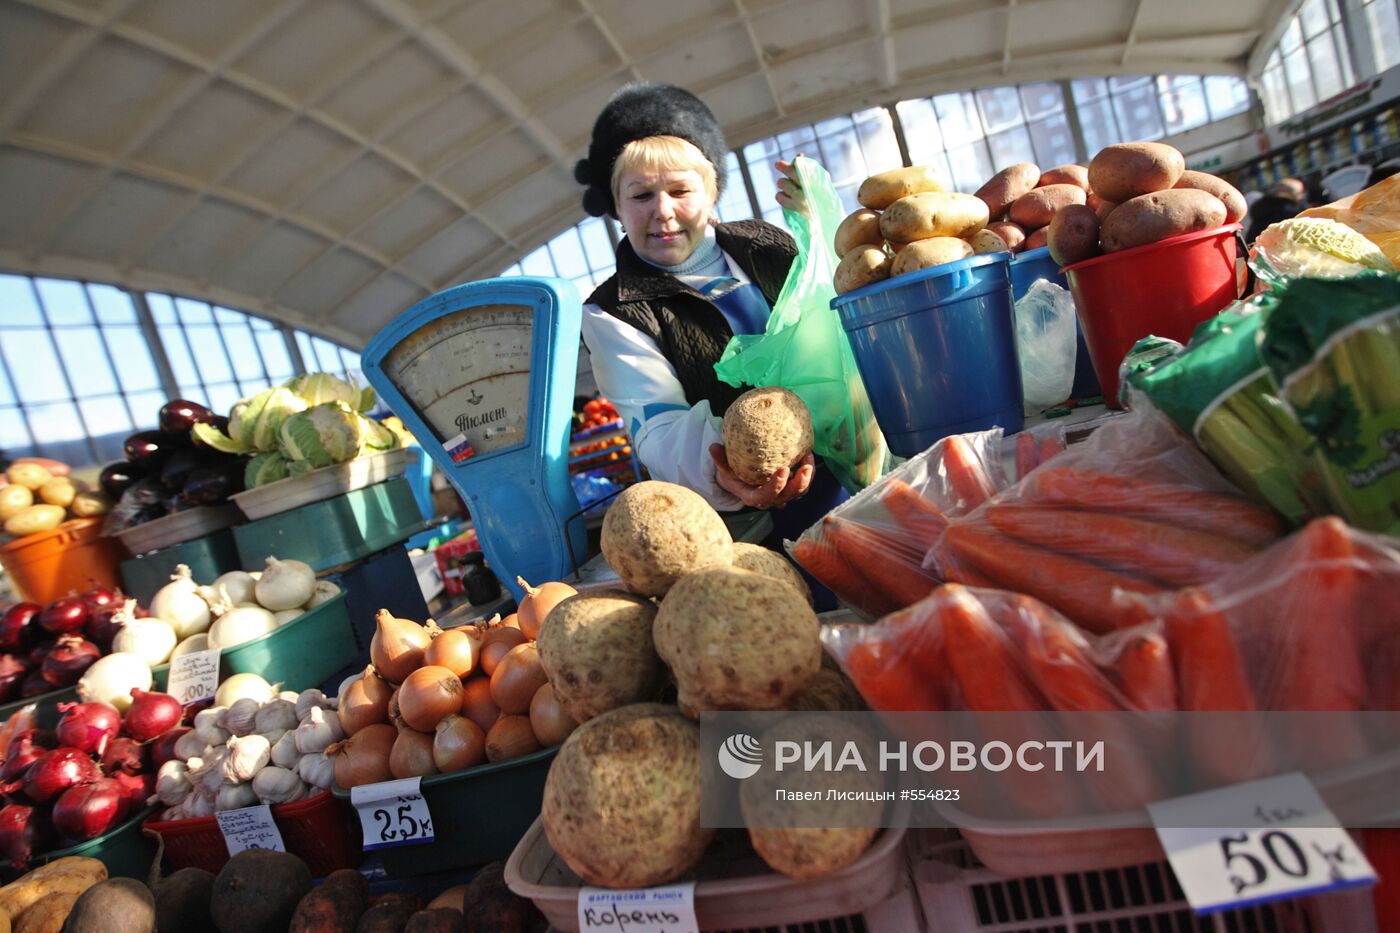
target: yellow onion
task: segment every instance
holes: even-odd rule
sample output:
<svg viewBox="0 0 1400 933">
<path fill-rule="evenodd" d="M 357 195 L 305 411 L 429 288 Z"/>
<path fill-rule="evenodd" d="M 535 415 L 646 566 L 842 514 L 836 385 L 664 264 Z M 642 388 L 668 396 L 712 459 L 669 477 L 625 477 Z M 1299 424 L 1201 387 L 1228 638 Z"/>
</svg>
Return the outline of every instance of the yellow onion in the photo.
<svg viewBox="0 0 1400 933">
<path fill-rule="evenodd" d="M 545 683 L 537 689 L 529 707 L 529 719 L 533 732 L 540 743 L 546 747 L 561 744 L 568 735 L 579 725 L 562 706 L 559 702 L 550 683 Z"/>
<path fill-rule="evenodd" d="M 459 678 L 466 677 L 475 668 L 481 641 L 464 630 L 454 628 L 446 631 L 434 638 L 424 652 L 424 664 L 444 667 L 450 670 Z"/>
<path fill-rule="evenodd" d="M 532 587 L 522 577 L 517 577 L 517 583 L 526 591 L 526 596 L 521 602 L 517 611 L 519 626 L 528 639 L 533 640 L 538 636 L 539 630 L 550 611 L 563 600 L 578 594 L 576 589 L 566 584 L 559 582 L 547 582 L 538 587 Z"/>
<path fill-rule="evenodd" d="M 368 666 L 362 676 L 350 682 L 342 691 L 337 703 L 337 711 L 342 727 L 347 735 L 352 735 L 369 725 L 386 722 L 388 701 L 393 691 L 392 687 L 380 677 L 373 666 Z"/>
<path fill-rule="evenodd" d="M 490 685 L 492 699 L 504 714 L 524 714 L 528 712 L 533 697 L 538 688 L 548 680 L 539 658 L 538 650 L 532 642 L 515 646 L 501 659 L 491 676 Z"/>
<path fill-rule="evenodd" d="M 389 756 L 389 769 L 394 778 L 403 778 L 432 775 L 438 772 L 434 759 L 434 736 L 410 729 L 399 730 Z"/>
<path fill-rule="evenodd" d="M 461 714 L 474 722 L 485 732 L 491 728 L 500 716 L 500 710 L 491 697 L 489 678 L 475 677 L 465 682 L 463 686 L 463 698 Z"/>
<path fill-rule="evenodd" d="M 462 683 L 456 674 L 448 668 L 440 666 L 424 666 L 410 673 L 400 687 L 398 693 L 398 703 L 400 715 L 409 728 L 422 732 L 431 732 L 445 715 L 459 711 L 462 703 Z"/>
<path fill-rule="evenodd" d="M 513 648 L 528 641 L 521 629 L 501 626 L 489 630 L 483 638 L 479 658 L 479 667 L 488 677 L 492 675 L 498 663 Z"/>
<path fill-rule="evenodd" d="M 432 743 L 432 756 L 437 769 L 442 772 L 456 771 L 480 764 L 486 760 L 484 730 L 470 719 L 458 714 L 449 714 L 438 723 Z"/>
<path fill-rule="evenodd" d="M 495 762 L 516 758 L 541 749 L 540 744 L 531 728 L 529 717 L 521 715 L 502 715 L 486 734 L 486 756 L 488 761 Z"/>
<path fill-rule="evenodd" d="M 389 766 L 389 759 L 398 734 L 395 729 L 387 724 L 380 723 L 366 726 L 344 741 L 332 744 L 325 751 L 326 756 L 334 760 L 335 783 L 343 788 L 347 788 L 390 780 L 393 776 Z"/>
<path fill-rule="evenodd" d="M 370 649 L 371 662 L 381 676 L 392 683 L 400 683 L 414 670 L 422 665 L 424 652 L 431 638 L 429 630 L 413 621 L 394 617 L 385 608 L 376 613 L 376 631 L 372 639 Z"/>
</svg>

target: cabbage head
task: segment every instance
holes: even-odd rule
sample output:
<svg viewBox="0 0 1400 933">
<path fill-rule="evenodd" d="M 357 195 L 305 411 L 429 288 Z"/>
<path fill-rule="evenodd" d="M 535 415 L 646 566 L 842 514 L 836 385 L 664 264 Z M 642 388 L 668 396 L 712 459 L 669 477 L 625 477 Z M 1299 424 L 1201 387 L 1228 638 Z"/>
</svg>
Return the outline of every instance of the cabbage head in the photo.
<svg viewBox="0 0 1400 933">
<path fill-rule="evenodd" d="M 196 424 L 192 432 L 195 438 L 211 448 L 227 453 L 266 452 L 277 449 L 279 427 L 288 415 L 308 409 L 308 403 L 285 388 L 277 387 L 265 390 L 236 403 L 230 412 L 227 436 L 208 425 Z"/>
<path fill-rule="evenodd" d="M 362 390 L 354 385 L 329 373 L 321 372 L 297 376 L 285 384 L 286 388 L 300 397 L 310 406 L 336 401 L 344 402 L 348 406 L 356 411 L 365 412 L 374 406 L 375 394 L 372 388 L 367 387 Z"/>
<path fill-rule="evenodd" d="M 1329 219 L 1298 217 L 1273 224 L 1260 233 L 1256 240 L 1258 256 L 1267 262 L 1272 272 L 1282 276 L 1331 279 L 1352 277 L 1371 270 L 1395 274 L 1396 268 L 1377 245 L 1345 224 Z"/>
<path fill-rule="evenodd" d="M 363 419 L 343 401 L 333 401 L 316 405 L 290 416 L 281 424 L 278 436 L 280 453 L 290 461 L 303 461 L 314 469 L 350 460 L 357 456 L 364 440 Z"/>
<path fill-rule="evenodd" d="M 361 415 L 364 431 L 364 437 L 359 454 L 363 456 L 395 449 L 401 446 L 399 438 L 395 433 L 382 423 L 371 418 Z"/>
<path fill-rule="evenodd" d="M 253 489 L 288 477 L 288 462 L 277 450 L 258 454 L 249 461 L 245 468 L 245 488 Z"/>
</svg>

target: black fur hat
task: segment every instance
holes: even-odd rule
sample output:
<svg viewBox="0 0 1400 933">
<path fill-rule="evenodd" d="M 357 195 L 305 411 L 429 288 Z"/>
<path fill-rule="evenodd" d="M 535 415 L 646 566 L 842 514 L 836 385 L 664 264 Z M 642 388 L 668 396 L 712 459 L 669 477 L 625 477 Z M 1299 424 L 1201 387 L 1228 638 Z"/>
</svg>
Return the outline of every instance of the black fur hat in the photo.
<svg viewBox="0 0 1400 933">
<path fill-rule="evenodd" d="M 694 144 L 715 167 L 718 193 L 724 191 L 727 148 L 722 130 L 712 112 L 697 96 L 678 86 L 654 82 L 638 82 L 623 87 L 614 94 L 595 121 L 588 157 L 577 162 L 574 173 L 576 180 L 586 188 L 583 198 L 583 207 L 592 216 L 617 215 L 611 188 L 611 176 L 618 155 L 629 142 L 653 136 L 668 135 L 682 138 Z"/>
</svg>

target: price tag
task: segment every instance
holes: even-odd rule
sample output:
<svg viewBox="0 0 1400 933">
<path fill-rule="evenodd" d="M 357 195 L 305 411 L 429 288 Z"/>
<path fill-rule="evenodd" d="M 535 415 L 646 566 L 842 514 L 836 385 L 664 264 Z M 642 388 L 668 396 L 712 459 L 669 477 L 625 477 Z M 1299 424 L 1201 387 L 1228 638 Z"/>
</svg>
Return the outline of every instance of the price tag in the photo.
<svg viewBox="0 0 1400 933">
<path fill-rule="evenodd" d="M 694 906 L 694 882 L 637 890 L 616 890 L 592 887 L 581 887 L 578 898 L 578 922 L 580 933 L 603 931 L 634 933 L 699 933 Z"/>
<path fill-rule="evenodd" d="M 421 777 L 415 777 L 351 788 L 351 801 L 357 811 L 362 825 L 365 851 L 400 846 L 431 844 L 434 840 L 434 828 L 428 806 L 420 791 Z"/>
<path fill-rule="evenodd" d="M 268 804 L 219 812 L 215 814 L 230 857 L 246 849 L 265 849 L 275 851 L 286 851 L 281 834 L 273 819 Z"/>
<path fill-rule="evenodd" d="M 1203 913 L 1375 883 L 1375 871 L 1303 774 L 1293 773 L 1151 804 L 1148 809 L 1175 875 L 1195 912 Z"/>
<path fill-rule="evenodd" d="M 218 648 L 184 654 L 172 660 L 170 664 L 166 693 L 176 698 L 184 706 L 212 699 L 218 686 L 220 650 Z"/>
</svg>

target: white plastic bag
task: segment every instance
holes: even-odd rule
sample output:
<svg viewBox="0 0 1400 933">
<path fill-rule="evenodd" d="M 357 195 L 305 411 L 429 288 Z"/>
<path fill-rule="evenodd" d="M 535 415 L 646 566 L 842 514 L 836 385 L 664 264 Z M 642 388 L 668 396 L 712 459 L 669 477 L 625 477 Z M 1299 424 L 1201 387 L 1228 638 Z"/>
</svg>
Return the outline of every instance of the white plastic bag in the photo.
<svg viewBox="0 0 1400 933">
<path fill-rule="evenodd" d="M 1072 389 L 1076 360 L 1076 311 L 1072 296 L 1063 288 L 1042 278 L 1034 282 L 1026 294 L 1015 303 L 1015 312 L 1018 348 L 1023 387 L 1025 413 L 1033 414 L 1067 399 Z"/>
</svg>

